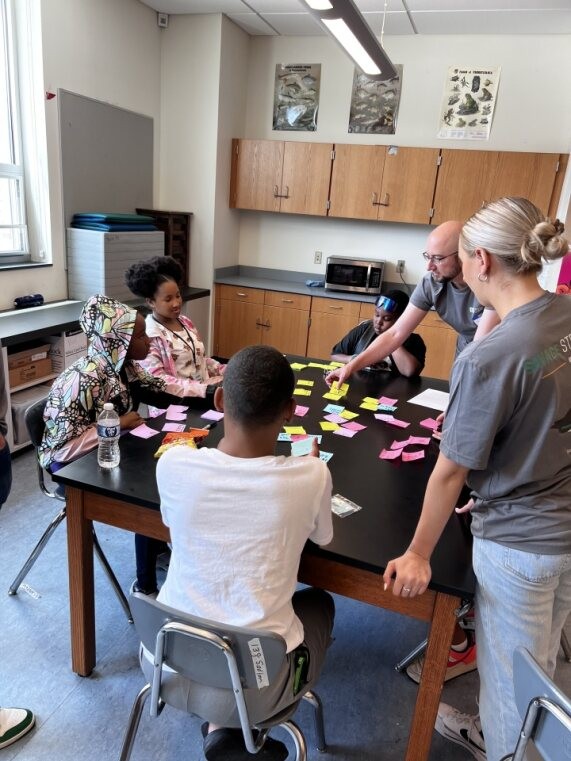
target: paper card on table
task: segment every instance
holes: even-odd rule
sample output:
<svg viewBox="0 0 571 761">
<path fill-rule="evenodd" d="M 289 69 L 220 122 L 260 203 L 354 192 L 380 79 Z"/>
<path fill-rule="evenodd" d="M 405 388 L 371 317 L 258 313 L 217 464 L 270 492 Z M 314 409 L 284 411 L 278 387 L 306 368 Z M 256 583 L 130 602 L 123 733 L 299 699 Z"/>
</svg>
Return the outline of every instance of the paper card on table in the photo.
<svg viewBox="0 0 571 761">
<path fill-rule="evenodd" d="M 305 386 L 312 387 L 314 386 L 314 382 L 315 381 L 311 380 L 298 379 L 297 381 L 297 385 L 300 386 Z"/>
<path fill-rule="evenodd" d="M 357 432 L 358 431 L 348 429 L 345 427 L 341 427 L 334 431 L 334 435 L 339 435 L 348 438 L 352 438 Z"/>
<path fill-rule="evenodd" d="M 362 399 L 362 403 L 365 404 L 373 405 L 377 407 L 379 403 L 377 399 L 370 397 L 365 397 Z"/>
<path fill-rule="evenodd" d="M 343 393 L 333 392 L 334 391 L 329 391 L 323 395 L 323 398 L 328 399 L 330 399 L 334 401 L 339 401 L 344 395 Z"/>
<path fill-rule="evenodd" d="M 402 451 L 402 461 L 411 461 L 425 458 L 425 450 L 420 450 L 412 452 L 408 452 Z"/>
<path fill-rule="evenodd" d="M 371 411 L 376 411 L 377 409 L 377 404 L 375 403 L 376 404 L 366 403 L 364 402 L 358 406 L 360 406 L 360 408 L 365 409 Z"/>
<path fill-rule="evenodd" d="M 331 509 L 336 515 L 342 518 L 362 509 L 362 507 L 339 494 L 337 494 L 332 497 Z"/>
<path fill-rule="evenodd" d="M 427 389 L 416 396 L 408 400 L 410 403 L 419 405 L 442 411 L 446 410 L 448 405 L 449 393 L 433 389 Z"/>
<path fill-rule="evenodd" d="M 150 427 L 143 423 L 135 428 L 132 429 L 128 432 L 132 435 L 142 438 L 147 439 L 159 433 L 160 432 Z"/>
<path fill-rule="evenodd" d="M 290 367 L 294 370 L 301 370 L 307 367 L 307 364 L 305 364 L 294 362 L 295 363 L 290 363 Z"/>
<path fill-rule="evenodd" d="M 356 422 L 352 421 L 353 422 L 348 422 L 343 424 L 342 427 L 348 430 L 352 430 L 356 432 L 366 429 L 366 426 Z"/>
<path fill-rule="evenodd" d="M 340 414 L 343 412 L 345 408 L 341 405 L 337 405 L 330 403 L 324 408 L 324 412 Z"/>
<path fill-rule="evenodd" d="M 292 442 L 309 439 L 316 439 L 319 445 L 322 439 L 322 434 L 291 434 L 290 439 Z"/>
<path fill-rule="evenodd" d="M 391 406 L 396 405 L 398 400 L 395 398 L 390 398 L 383 396 L 381 396 L 378 400 L 379 404 Z"/>
<path fill-rule="evenodd" d="M 329 452 L 321 451 L 319 453 L 319 459 L 327 463 L 333 456 L 333 453 Z"/>
<path fill-rule="evenodd" d="M 325 416 L 324 417 L 325 420 L 332 423 L 336 423 L 340 425 L 346 422 L 344 418 L 342 416 L 335 413 L 332 413 Z"/>
<path fill-rule="evenodd" d="M 410 443 L 412 443 L 409 436 L 409 438 L 408 439 L 400 441 L 398 440 L 394 440 L 390 448 L 392 450 L 398 449 L 402 449 Z"/>
<path fill-rule="evenodd" d="M 186 413 L 182 412 L 172 411 L 167 410 L 166 415 L 166 420 L 177 421 L 186 421 L 186 417 L 187 417 Z"/>
<path fill-rule="evenodd" d="M 185 432 L 185 424 L 181 423 L 171 422 L 172 423 L 167 423 L 163 426 L 162 431 L 181 432 Z"/>
<path fill-rule="evenodd" d="M 378 405 L 378 410 L 381 411 L 390 412 L 394 412 L 397 408 L 397 407 L 393 405 L 379 404 Z"/>
<path fill-rule="evenodd" d="M 411 445 L 427 445 L 430 443 L 431 439 L 428 437 L 409 436 L 408 443 Z"/>
<path fill-rule="evenodd" d="M 359 414 L 348 410 L 342 410 L 344 411 L 340 412 L 340 416 L 347 420 L 351 420 L 359 416 Z"/>
<path fill-rule="evenodd" d="M 183 405 L 171 404 L 167 409 L 167 413 L 174 412 L 182 413 L 183 412 L 187 412 L 188 410 L 188 406 Z"/>
<path fill-rule="evenodd" d="M 327 422 L 321 421 L 320 424 L 321 429 L 325 431 L 333 431 L 337 430 L 340 426 L 339 424 L 331 422 Z"/>
<path fill-rule="evenodd" d="M 295 412 L 294 410 L 294 415 L 302 417 L 306 415 L 310 408 L 302 405 L 296 405 Z"/>
<path fill-rule="evenodd" d="M 339 368 L 344 366 L 344 363 L 335 361 L 331 361 L 329 365 L 333 368 Z"/>
<path fill-rule="evenodd" d="M 330 365 L 328 364 L 311 362 L 308 365 L 309 367 L 321 369 L 325 370 L 329 370 L 330 369 Z"/>
<path fill-rule="evenodd" d="M 164 409 L 157 408 L 153 407 L 149 407 L 148 410 L 148 417 L 150 418 L 154 418 L 159 416 L 166 412 L 166 410 Z"/>
<path fill-rule="evenodd" d="M 380 459 L 392 460 L 397 459 L 400 457 L 403 450 L 401 449 L 393 449 L 389 450 L 383 449 L 379 455 Z"/>
<path fill-rule="evenodd" d="M 291 456 L 301 456 L 309 454 L 312 450 L 314 437 L 310 436 L 303 439 L 297 441 L 293 441 L 291 445 Z"/>
<path fill-rule="evenodd" d="M 439 426 L 439 422 L 432 418 L 427 418 L 421 421 L 420 420 L 420 425 L 431 430 L 436 430 Z"/>
<path fill-rule="evenodd" d="M 217 421 L 221 420 L 224 416 L 224 412 L 222 412 L 215 410 L 209 410 L 201 415 L 201 418 L 206 420 Z"/>
<path fill-rule="evenodd" d="M 284 426 L 284 431 L 289 434 L 292 435 L 306 434 L 306 433 L 305 429 L 301 426 Z"/>
<path fill-rule="evenodd" d="M 307 389 L 302 387 L 298 387 L 294 389 L 293 394 L 295 396 L 309 396 L 311 393 L 311 389 Z"/>
<path fill-rule="evenodd" d="M 278 433 L 277 441 L 280 442 L 290 442 L 292 439 L 291 434 L 283 432 Z"/>
<path fill-rule="evenodd" d="M 382 421 L 397 427 L 405 428 L 410 426 L 409 422 L 404 421 L 394 418 L 394 416 L 382 413 L 373 415 L 375 418 Z"/>
</svg>

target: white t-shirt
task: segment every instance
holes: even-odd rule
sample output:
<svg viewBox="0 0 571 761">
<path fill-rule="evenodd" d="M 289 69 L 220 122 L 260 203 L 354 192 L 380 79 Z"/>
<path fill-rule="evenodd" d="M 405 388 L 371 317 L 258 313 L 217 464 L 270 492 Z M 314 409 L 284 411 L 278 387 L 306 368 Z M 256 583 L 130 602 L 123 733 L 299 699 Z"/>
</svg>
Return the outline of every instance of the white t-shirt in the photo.
<svg viewBox="0 0 571 761">
<path fill-rule="evenodd" d="M 322 546 L 333 539 L 331 511 L 331 476 L 325 463 L 314 457 L 286 457 L 236 458 L 217 449 L 174 447 L 162 456 L 156 469 L 163 521 L 171 530 L 172 554 L 167 578 L 159 594 L 159 601 L 194 615 L 238 626 L 252 627 L 274 632 L 285 638 L 289 653 L 303 641 L 303 626 L 294 613 L 291 600 L 295 590 L 300 557 L 307 538 Z"/>
</svg>

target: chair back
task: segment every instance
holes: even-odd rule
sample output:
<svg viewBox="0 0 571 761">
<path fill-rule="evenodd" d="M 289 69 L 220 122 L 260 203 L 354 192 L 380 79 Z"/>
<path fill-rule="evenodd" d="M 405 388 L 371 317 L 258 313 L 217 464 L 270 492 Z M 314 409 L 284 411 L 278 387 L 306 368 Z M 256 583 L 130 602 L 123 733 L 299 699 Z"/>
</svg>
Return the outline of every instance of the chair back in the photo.
<svg viewBox="0 0 571 761">
<path fill-rule="evenodd" d="M 514 761 L 524 758 L 527 742 L 532 739 L 545 761 L 563 761 L 571 758 L 571 701 L 553 682 L 526 648 L 519 647 L 514 651 L 513 664 L 515 697 L 518 710 L 523 719 L 522 731 L 513 756 Z"/>
<path fill-rule="evenodd" d="M 36 450 L 40 446 L 43 436 L 45 424 L 43 415 L 46 404 L 47 396 L 31 404 L 25 411 L 24 415 L 25 419 L 25 423 L 30 440 Z"/>
<path fill-rule="evenodd" d="M 133 592 L 130 597 L 130 606 L 136 629 L 142 642 L 149 651 L 156 654 L 158 637 L 163 631 L 164 641 L 164 663 L 183 676 L 199 684 L 225 689 L 233 689 L 232 675 L 228 663 L 228 649 L 232 652 L 236 662 L 242 689 L 258 688 L 270 683 L 275 679 L 283 665 L 286 654 L 286 641 L 277 634 L 222 624 L 183 613 L 145 595 Z"/>
</svg>

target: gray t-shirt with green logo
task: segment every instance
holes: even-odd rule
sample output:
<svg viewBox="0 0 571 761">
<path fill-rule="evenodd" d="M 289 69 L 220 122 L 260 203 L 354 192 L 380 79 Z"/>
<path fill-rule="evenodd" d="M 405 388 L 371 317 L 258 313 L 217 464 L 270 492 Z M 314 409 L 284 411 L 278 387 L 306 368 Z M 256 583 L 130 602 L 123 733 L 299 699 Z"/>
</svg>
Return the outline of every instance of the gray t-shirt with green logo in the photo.
<svg viewBox="0 0 571 761">
<path fill-rule="evenodd" d="M 456 356 L 473 340 L 477 327 L 477 323 L 483 312 L 483 306 L 479 304 L 474 294 L 467 286 L 458 287 L 450 282 L 436 282 L 428 271 L 417 285 L 410 298 L 410 303 L 420 309 L 427 311 L 434 308 L 438 315 L 458 333 L 456 348 Z"/>
<path fill-rule="evenodd" d="M 441 452 L 452 461 L 470 469 L 467 480 L 475 500 L 472 516 L 472 533 L 476 536 L 529 552 L 544 554 L 571 553 L 571 297 L 546 293 L 530 303 L 512 310 L 490 334 L 465 349 L 454 364 L 451 377 L 450 400 L 444 423 Z"/>
</svg>

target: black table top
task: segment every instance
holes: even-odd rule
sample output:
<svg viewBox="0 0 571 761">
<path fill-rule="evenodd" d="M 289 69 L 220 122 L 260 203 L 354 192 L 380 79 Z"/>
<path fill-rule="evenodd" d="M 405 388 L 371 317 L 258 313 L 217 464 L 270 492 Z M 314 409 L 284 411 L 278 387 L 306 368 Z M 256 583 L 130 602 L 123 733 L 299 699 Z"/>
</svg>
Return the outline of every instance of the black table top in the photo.
<svg viewBox="0 0 571 761">
<path fill-rule="evenodd" d="M 354 420 L 368 427 L 350 439 L 321 431 L 319 422 L 326 413 L 322 409 L 331 401 L 322 398 L 327 389 L 321 369 L 307 368 L 296 373 L 296 377 L 316 381 L 310 396 L 295 396 L 297 403 L 311 408 L 305 417 L 295 417 L 291 424 L 303 426 L 307 433 L 322 434 L 321 450 L 335 453 L 329 463 L 333 481 L 333 490 L 362 506 L 361 510 L 342 519 L 334 515 L 334 541 L 323 549 L 309 543 L 308 550 L 341 562 L 382 574 L 388 561 L 402 553 L 410 543 L 420 512 L 426 484 L 438 455 L 438 442 L 431 440 L 424 459 L 410 462 L 379 460 L 379 453 L 396 439 L 406 439 L 409 435 L 430 436 L 430 431 L 418 425 L 422 419 L 436 416 L 439 412 L 405 401 L 427 388 L 447 390 L 447 384 L 439 380 L 423 378 L 408 379 L 403 377 L 391 378 L 385 373 L 358 373 L 351 378 L 348 396 L 339 403 L 360 416 Z M 55 476 L 57 481 L 153 509 L 160 509 L 155 476 L 156 460 L 152 457 L 162 439 L 159 435 L 146 440 L 126 434 L 121 439 L 121 465 L 115 469 L 106 472 L 97 466 L 95 451 L 59 470 Z M 433 555 L 431 589 L 463 597 L 474 596 L 475 582 L 471 562 L 471 535 L 464 519 L 453 514 Z M 363 396 L 398 398 L 398 408 L 394 416 L 412 423 L 408 428 L 398 428 L 376 420 L 372 412 L 358 408 Z M 223 434 L 223 420 L 210 431 L 205 445 L 216 446 Z M 202 428 L 207 421 L 201 420 L 200 412 L 188 412 L 188 424 Z M 278 442 L 276 454 L 289 454 L 291 444 Z M 161 416 L 147 423 L 160 430 L 165 421 Z M 310 362 L 303 357 L 299 362 Z"/>
</svg>

